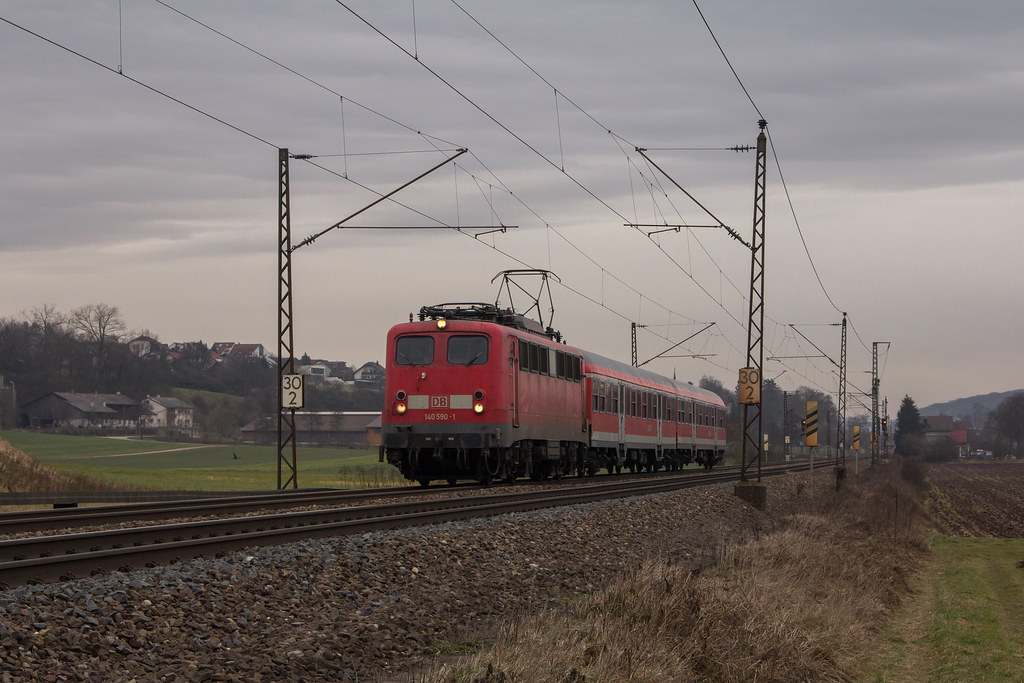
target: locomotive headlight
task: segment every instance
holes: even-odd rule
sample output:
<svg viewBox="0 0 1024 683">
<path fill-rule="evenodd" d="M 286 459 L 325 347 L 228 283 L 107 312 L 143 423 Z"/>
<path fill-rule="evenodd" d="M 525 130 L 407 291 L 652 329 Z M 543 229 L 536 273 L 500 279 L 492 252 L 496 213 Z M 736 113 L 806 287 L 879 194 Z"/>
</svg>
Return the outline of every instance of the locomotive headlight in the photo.
<svg viewBox="0 0 1024 683">
<path fill-rule="evenodd" d="M 445 329 L 447 325 L 447 320 L 442 318 L 436 321 L 437 327 L 439 329 Z"/>
<path fill-rule="evenodd" d="M 405 403 L 398 403 L 395 407 L 395 412 L 399 415 L 403 415 L 406 413 L 407 407 Z"/>
<path fill-rule="evenodd" d="M 484 406 L 482 403 L 476 402 L 478 403 L 474 403 L 473 409 L 476 414 L 482 414 L 484 411 Z"/>
</svg>

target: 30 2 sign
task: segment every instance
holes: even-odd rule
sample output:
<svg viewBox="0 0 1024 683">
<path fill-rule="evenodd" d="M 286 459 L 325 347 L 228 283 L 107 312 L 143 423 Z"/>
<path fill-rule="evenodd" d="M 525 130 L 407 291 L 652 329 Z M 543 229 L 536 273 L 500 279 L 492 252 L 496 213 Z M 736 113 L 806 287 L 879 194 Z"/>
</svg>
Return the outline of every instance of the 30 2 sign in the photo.
<svg viewBox="0 0 1024 683">
<path fill-rule="evenodd" d="M 281 397 L 281 404 L 283 408 L 296 409 L 302 409 L 304 402 L 304 388 L 303 375 L 299 374 L 282 374 Z"/>
<path fill-rule="evenodd" d="M 757 368 L 749 367 L 739 370 L 739 381 L 738 385 L 739 393 L 739 402 L 742 404 L 761 404 L 761 376 L 760 372 Z"/>
</svg>

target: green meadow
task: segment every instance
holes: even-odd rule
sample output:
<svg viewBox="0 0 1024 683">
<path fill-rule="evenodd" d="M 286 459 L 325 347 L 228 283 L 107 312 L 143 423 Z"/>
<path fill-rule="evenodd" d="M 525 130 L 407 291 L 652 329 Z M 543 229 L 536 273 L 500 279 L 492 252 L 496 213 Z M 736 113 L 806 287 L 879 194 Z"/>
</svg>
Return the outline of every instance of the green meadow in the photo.
<svg viewBox="0 0 1024 683">
<path fill-rule="evenodd" d="M 69 436 L 20 431 L 0 431 L 0 437 L 42 464 L 64 474 L 85 476 L 130 488 L 160 490 L 244 491 L 255 490 L 275 490 L 277 486 L 278 459 L 276 446 L 228 445 L 206 445 L 92 436 Z M 395 468 L 378 462 L 378 450 L 323 447 L 306 447 L 299 445 L 297 453 L 297 481 L 300 488 L 360 488 L 407 484 Z"/>
<path fill-rule="evenodd" d="M 868 677 L 878 681 L 928 681 L 958 683 L 962 681 L 1024 681 L 1024 538 L 954 538 L 935 536 L 932 541 L 935 552 L 933 560 L 923 573 L 915 579 L 915 593 L 895 616 L 885 652 Z"/>
</svg>

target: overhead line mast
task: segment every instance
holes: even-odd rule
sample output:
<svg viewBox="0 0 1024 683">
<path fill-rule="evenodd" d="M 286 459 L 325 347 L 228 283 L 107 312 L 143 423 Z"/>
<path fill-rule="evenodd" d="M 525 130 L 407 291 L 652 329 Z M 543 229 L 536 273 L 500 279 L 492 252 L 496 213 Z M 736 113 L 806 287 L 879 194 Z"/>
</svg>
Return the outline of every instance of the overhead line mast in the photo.
<svg viewBox="0 0 1024 683">
<path fill-rule="evenodd" d="M 278 436 L 278 491 L 290 488 L 297 489 L 297 433 L 295 420 L 296 410 L 302 409 L 304 401 L 302 376 L 296 372 L 294 346 L 294 324 L 292 286 L 292 255 L 295 250 L 312 243 L 331 230 L 350 228 L 345 223 L 469 151 L 463 148 L 445 160 L 334 224 L 292 246 L 291 231 L 289 160 L 293 158 L 307 160 L 314 157 L 308 154 L 290 155 L 287 148 L 280 148 L 278 162 L 279 190 L 279 217 L 278 292 L 278 385 L 277 390 Z M 516 226 L 475 226 L 471 229 L 503 232 Z M 420 229 L 454 229 L 447 225 L 419 226 Z M 384 229 L 395 229 L 395 226 L 380 226 Z"/>
<path fill-rule="evenodd" d="M 768 123 L 762 118 L 758 123 L 760 130 L 757 140 L 753 224 L 753 233 L 751 243 L 751 272 L 748 321 L 747 364 L 740 372 L 740 396 L 743 430 L 741 453 L 740 483 L 736 487 L 736 494 L 762 509 L 766 502 L 766 492 L 761 480 L 762 448 L 762 412 L 761 408 L 763 377 L 763 359 L 764 295 L 766 179 L 766 157 L 767 143 L 765 131 Z M 748 481 L 756 461 L 757 483 Z"/>
</svg>

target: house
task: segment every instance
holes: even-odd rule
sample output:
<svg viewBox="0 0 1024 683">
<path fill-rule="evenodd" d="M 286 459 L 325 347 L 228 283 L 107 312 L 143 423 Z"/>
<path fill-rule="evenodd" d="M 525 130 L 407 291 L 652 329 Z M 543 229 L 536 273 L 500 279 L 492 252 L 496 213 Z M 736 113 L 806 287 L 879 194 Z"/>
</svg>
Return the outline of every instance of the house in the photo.
<svg viewBox="0 0 1024 683">
<path fill-rule="evenodd" d="M 58 427 L 62 426 L 107 428 L 124 430 L 137 428 L 145 409 L 140 403 L 119 393 L 110 394 L 65 392 L 53 392 L 22 405 L 20 411 L 26 424 L 33 427 Z"/>
<path fill-rule="evenodd" d="M 381 437 L 381 413 L 376 411 L 296 411 L 295 418 L 296 442 L 300 444 L 360 447 L 379 445 Z M 241 429 L 244 442 L 255 444 L 269 444 L 277 442 L 277 420 L 275 416 L 267 416 L 250 422 Z"/>
<path fill-rule="evenodd" d="M 929 444 L 950 443 L 957 449 L 962 457 L 971 451 L 968 436 L 970 429 L 970 423 L 962 420 L 956 420 L 953 416 L 942 415 L 938 416 L 923 416 L 924 430 L 924 437 Z"/>
<path fill-rule="evenodd" d="M 376 386 L 383 386 L 385 368 L 376 362 L 367 362 L 354 372 L 354 379 L 357 385 Z"/>
<path fill-rule="evenodd" d="M 307 377 L 307 381 L 313 384 L 344 384 L 349 385 L 354 384 L 354 371 L 343 361 L 336 362 L 319 359 L 307 364 L 299 365 L 297 369 L 299 373 Z"/>
<path fill-rule="evenodd" d="M 194 421 L 194 409 L 190 404 L 173 397 L 149 396 L 141 402 L 149 412 L 142 416 L 142 427 L 149 429 L 165 429 L 183 436 L 198 437 L 198 427 Z"/>
<path fill-rule="evenodd" d="M 306 376 L 306 381 L 312 384 L 317 384 L 326 382 L 333 376 L 330 369 L 324 362 L 318 361 L 316 363 L 305 365 L 299 365 L 297 369 L 299 374 Z"/>
<path fill-rule="evenodd" d="M 211 351 L 222 359 L 230 356 L 251 358 L 261 360 L 268 365 L 276 365 L 276 358 L 272 356 L 262 344 L 242 344 L 235 342 L 216 342 L 211 347 Z"/>
<path fill-rule="evenodd" d="M 168 353 L 168 346 L 149 336 L 141 335 L 128 342 L 128 346 L 131 352 L 136 356 L 140 358 L 155 357 L 162 358 Z"/>
<path fill-rule="evenodd" d="M 222 360 L 221 356 L 209 349 L 201 342 L 174 342 L 169 345 L 166 359 L 173 365 L 182 365 L 205 370 L 213 367 Z"/>
</svg>

